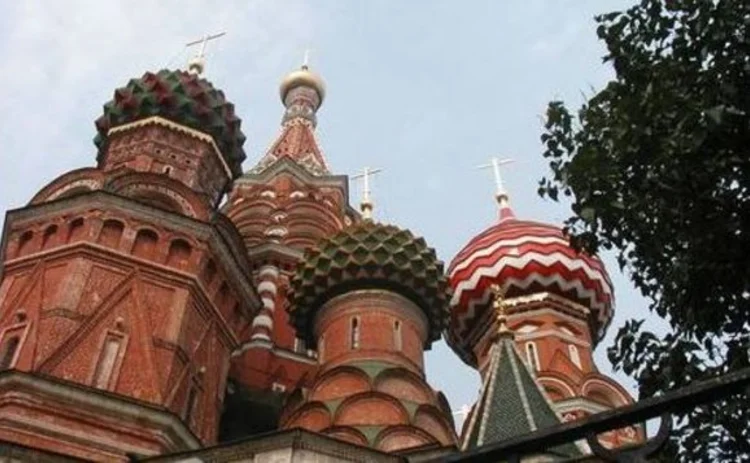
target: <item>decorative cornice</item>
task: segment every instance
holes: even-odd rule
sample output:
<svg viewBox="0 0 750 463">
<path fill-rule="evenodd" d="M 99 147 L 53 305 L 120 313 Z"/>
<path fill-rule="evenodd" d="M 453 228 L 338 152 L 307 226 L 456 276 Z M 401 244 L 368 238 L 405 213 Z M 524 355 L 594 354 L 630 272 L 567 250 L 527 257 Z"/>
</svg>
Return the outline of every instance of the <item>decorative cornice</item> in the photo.
<svg viewBox="0 0 750 463">
<path fill-rule="evenodd" d="M 216 223 L 205 222 L 182 215 L 159 209 L 119 195 L 100 190 L 83 194 L 12 210 L 6 213 L 6 237 L 10 223 L 39 222 L 48 216 L 80 209 L 86 212 L 97 207 L 107 207 L 109 211 L 114 210 L 126 216 L 135 217 L 148 222 L 162 224 L 207 242 L 217 254 L 220 260 L 231 269 L 230 275 L 235 283 L 242 291 L 241 297 L 256 308 L 261 306 L 260 299 L 249 278 L 250 268 L 244 254 L 244 248 L 239 248 L 228 241 Z M 18 261 L 20 259 L 13 259 L 7 263 Z"/>
<path fill-rule="evenodd" d="M 218 158 L 225 172 L 230 179 L 233 178 L 232 172 L 225 160 L 218 146 L 211 135 L 206 133 L 189 127 L 172 121 L 159 116 L 153 116 L 113 127 L 108 130 L 107 135 L 108 137 L 115 134 L 129 131 L 150 125 L 156 125 L 168 128 L 190 136 L 208 144 L 213 148 L 213 152 Z"/>
<path fill-rule="evenodd" d="M 39 397 L 45 397 L 48 401 L 54 398 L 75 409 L 96 410 L 102 415 L 106 415 L 121 422 L 128 421 L 141 428 L 145 425 L 153 426 L 165 434 L 170 441 L 184 448 L 198 449 L 201 444 L 199 440 L 175 414 L 165 409 L 127 397 L 44 375 L 22 372 L 15 370 L 7 370 L 0 373 L 0 392 L 9 389 L 16 389 L 26 394 L 35 394 Z"/>
</svg>

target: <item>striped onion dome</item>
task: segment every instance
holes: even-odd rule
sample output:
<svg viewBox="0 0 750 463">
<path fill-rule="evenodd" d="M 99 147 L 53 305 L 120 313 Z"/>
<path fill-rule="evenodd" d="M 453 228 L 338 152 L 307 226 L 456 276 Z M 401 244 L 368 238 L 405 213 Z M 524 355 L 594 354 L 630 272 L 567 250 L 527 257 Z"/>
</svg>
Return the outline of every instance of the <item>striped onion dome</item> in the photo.
<svg viewBox="0 0 750 463">
<path fill-rule="evenodd" d="M 603 264 L 597 257 L 578 252 L 572 248 L 559 227 L 542 223 L 517 219 L 506 202 L 501 202 L 500 221 L 484 231 L 470 241 L 455 257 L 448 268 L 449 282 L 453 291 L 450 326 L 446 334 L 449 342 L 465 361 L 473 363 L 468 337 L 475 323 L 485 320 L 483 316 L 490 306 L 490 287 L 495 283 L 505 290 L 505 295 L 510 298 L 545 292 L 555 294 L 589 309 L 589 322 L 597 341 L 602 338 L 613 315 L 614 296 L 611 282 Z"/>
</svg>

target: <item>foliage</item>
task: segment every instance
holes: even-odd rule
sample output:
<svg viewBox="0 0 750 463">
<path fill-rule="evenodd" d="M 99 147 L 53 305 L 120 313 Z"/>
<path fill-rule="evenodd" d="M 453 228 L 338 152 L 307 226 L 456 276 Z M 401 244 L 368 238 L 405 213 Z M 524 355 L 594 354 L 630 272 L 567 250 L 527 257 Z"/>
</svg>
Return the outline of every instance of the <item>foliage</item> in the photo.
<svg viewBox="0 0 750 463">
<path fill-rule="evenodd" d="M 620 331 L 609 354 L 614 365 L 639 381 L 641 398 L 750 365 L 750 152 L 750 2 L 727 0 L 644 0 L 628 10 L 597 16 L 597 33 L 608 49 L 604 61 L 612 65 L 617 76 L 573 114 L 559 101 L 549 103 L 542 140 L 553 175 L 540 181 L 540 194 L 556 200 L 559 192 L 571 199 L 574 216 L 565 223 L 574 245 L 588 251 L 617 248 L 620 266 L 627 269 L 637 287 L 651 302 L 651 310 L 668 320 L 672 329 L 664 335 L 650 332 L 643 321 L 630 320 Z M 750 461 L 750 401 L 746 395 L 692 410 L 681 419 L 671 447 L 681 461 Z"/>
</svg>

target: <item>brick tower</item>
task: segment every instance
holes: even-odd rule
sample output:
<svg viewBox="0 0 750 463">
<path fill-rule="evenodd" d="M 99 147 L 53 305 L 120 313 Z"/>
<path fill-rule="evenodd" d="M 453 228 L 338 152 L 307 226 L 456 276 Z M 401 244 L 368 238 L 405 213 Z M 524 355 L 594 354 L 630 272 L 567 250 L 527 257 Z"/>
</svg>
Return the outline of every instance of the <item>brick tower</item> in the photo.
<svg viewBox="0 0 750 463">
<path fill-rule="evenodd" d="M 288 282 L 304 250 L 323 238 L 335 234 L 344 227 L 359 220 L 359 214 L 349 206 L 348 179 L 342 175 L 332 175 L 316 138 L 317 112 L 325 98 L 325 84 L 319 76 L 305 65 L 284 77 L 280 87 L 280 96 L 285 108 L 280 134 L 257 164 L 235 181 L 224 210 L 242 235 L 248 256 L 253 263 L 252 274 L 262 301 L 262 308 L 242 336 L 242 344 L 234 356 L 230 373 L 232 404 L 224 419 L 222 436 L 226 438 L 240 437 L 241 433 L 270 431 L 276 429 L 283 399 L 296 388 L 308 386 L 318 366 L 315 350 L 302 339 L 297 337 L 286 312 Z M 246 419 L 251 413 L 253 420 Z"/>
<path fill-rule="evenodd" d="M 450 445 L 456 442 L 450 410 L 444 397 L 432 390 L 425 380 L 423 366 L 423 350 L 439 337 L 447 318 L 447 286 L 441 264 L 422 238 L 416 238 L 408 231 L 366 220 L 346 228 L 333 237 L 323 240 L 306 252 L 291 283 L 290 306 L 291 321 L 308 344 L 317 348 L 320 364 L 318 372 L 307 391 L 300 391 L 288 400 L 280 424 L 285 429 L 300 427 L 385 451 L 393 451 L 428 445 Z"/>
<path fill-rule="evenodd" d="M 505 296 L 504 305 L 507 309 L 507 322 L 517 351 L 546 398 L 552 401 L 553 407 L 563 421 L 569 420 L 632 403 L 632 398 L 618 383 L 599 372 L 593 360 L 593 349 L 605 333 L 612 316 L 614 300 L 612 286 L 602 262 L 596 257 L 576 252 L 558 226 L 517 219 L 509 205 L 507 195 L 499 184 L 498 199 L 500 207 L 498 222 L 471 240 L 454 258 L 448 269 L 453 295 L 451 303 L 451 322 L 445 336 L 454 351 L 468 364 L 478 369 L 486 385 L 494 371 L 491 365 L 496 343 L 495 333 L 498 328 L 491 307 L 491 287 L 496 284 Z M 642 429 L 626 428 L 599 436 L 604 444 L 611 446 L 631 444 L 643 439 Z M 465 428 L 464 441 L 469 437 Z"/>
<path fill-rule="evenodd" d="M 239 171 L 244 156 L 240 122 L 223 93 L 196 73 L 164 70 L 135 79 L 116 91 L 97 123 L 98 166 L 65 173 L 42 189 L 26 207 L 8 212 L 3 233 L 0 290 L 0 345 L 2 356 L 0 379 L 0 439 L 79 457 L 108 461 L 124 459 L 126 453 L 155 454 L 195 448 L 215 443 L 231 352 L 238 346 L 240 333 L 248 326 L 261 303 L 249 279 L 250 267 L 240 235 L 215 207 Z"/>
</svg>

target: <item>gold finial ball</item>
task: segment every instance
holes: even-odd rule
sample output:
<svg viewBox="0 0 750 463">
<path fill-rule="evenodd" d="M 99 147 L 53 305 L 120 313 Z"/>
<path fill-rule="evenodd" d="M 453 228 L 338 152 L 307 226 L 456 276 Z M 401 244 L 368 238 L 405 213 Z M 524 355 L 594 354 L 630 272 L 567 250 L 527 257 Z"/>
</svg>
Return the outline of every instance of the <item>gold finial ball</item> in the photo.
<svg viewBox="0 0 750 463">
<path fill-rule="evenodd" d="M 300 86 L 305 86 L 313 88 L 317 93 L 320 99 L 320 103 L 322 103 L 325 96 L 325 85 L 323 80 L 318 74 L 311 71 L 309 69 L 305 64 L 301 68 L 290 73 L 282 80 L 280 87 L 280 95 L 283 103 L 284 102 L 289 91 Z"/>
</svg>

